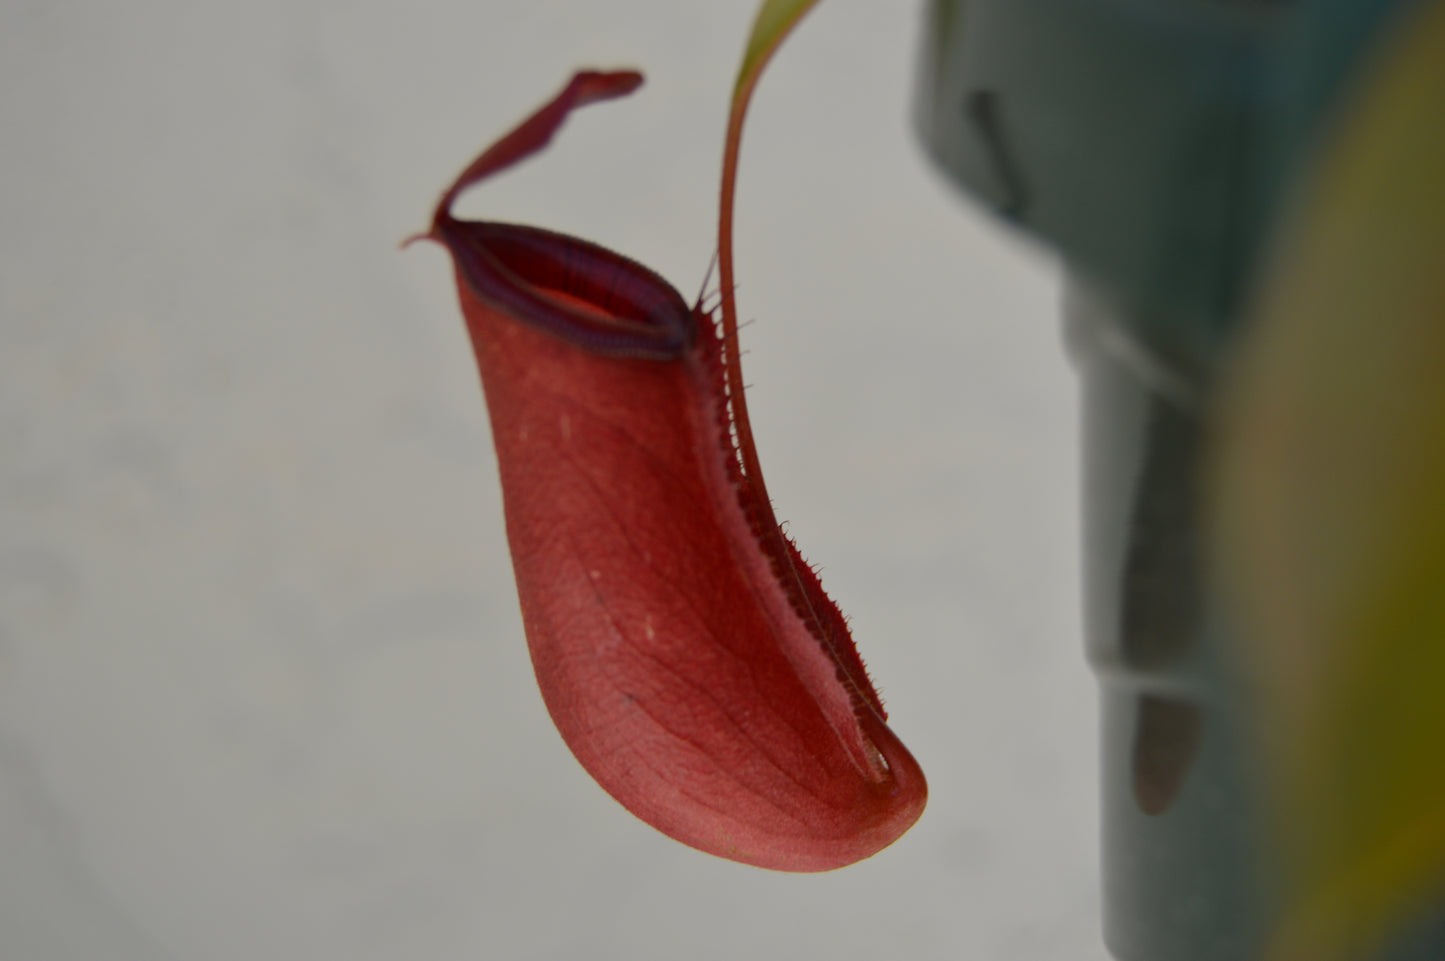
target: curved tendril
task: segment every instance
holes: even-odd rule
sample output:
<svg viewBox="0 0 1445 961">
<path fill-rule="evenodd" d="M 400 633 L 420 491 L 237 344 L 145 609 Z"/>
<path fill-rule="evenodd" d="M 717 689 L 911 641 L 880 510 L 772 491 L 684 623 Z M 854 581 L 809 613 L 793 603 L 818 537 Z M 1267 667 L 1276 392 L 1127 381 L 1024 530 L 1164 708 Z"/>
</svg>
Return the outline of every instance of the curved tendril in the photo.
<svg viewBox="0 0 1445 961">
<path fill-rule="evenodd" d="M 881 706 L 869 695 L 868 679 L 856 677 L 844 666 L 837 644 L 794 563 L 765 484 L 747 407 L 740 357 L 732 239 L 737 174 L 745 115 L 761 73 L 779 46 L 814 3 L 799 3 L 781 22 L 778 29 L 759 46 L 759 24 L 755 24 L 755 32 L 736 85 L 727 129 L 721 182 L 718 245 L 718 262 L 727 391 L 744 476 L 759 524 L 759 536 L 765 539 L 779 566 L 781 575 L 790 579 L 789 591 L 802 601 L 819 638 L 833 658 L 852 693 L 855 711 L 872 713 L 882 718 Z"/>
</svg>

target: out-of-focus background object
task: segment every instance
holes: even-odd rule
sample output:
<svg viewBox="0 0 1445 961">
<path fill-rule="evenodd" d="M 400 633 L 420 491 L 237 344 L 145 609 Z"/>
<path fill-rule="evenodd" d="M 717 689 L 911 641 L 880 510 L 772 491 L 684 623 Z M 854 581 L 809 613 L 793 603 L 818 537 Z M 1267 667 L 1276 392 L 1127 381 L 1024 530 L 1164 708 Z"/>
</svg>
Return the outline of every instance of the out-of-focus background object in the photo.
<svg viewBox="0 0 1445 961">
<path fill-rule="evenodd" d="M 1087 644 L 1103 693 L 1103 842 L 1106 940 L 1122 961 L 1427 961 L 1445 956 L 1445 467 L 1445 15 L 1440 0 L 1302 0 L 1296 3 L 936 0 L 932 5 L 918 119 L 933 156 L 974 196 L 1059 250 L 1075 278 L 1068 325 L 1084 386 Z"/>
<path fill-rule="evenodd" d="M 1445 4 L 1436 2 L 1402 16 L 1375 50 L 1280 240 L 1221 418 L 1217 500 L 1220 570 L 1248 641 L 1240 657 L 1257 682 L 1262 743 L 1289 870 L 1285 922 L 1274 949 L 1281 959 L 1333 959 L 1403 952 L 1403 941 L 1425 958 L 1445 952 L 1445 556 L 1445 120 Z"/>
<path fill-rule="evenodd" d="M 462 212 L 574 231 L 637 257 L 692 292 L 712 257 L 723 123 L 753 4 L 661 0 L 186 4 L 17 2 L 0 7 L 0 772 L 0 959 L 7 961 L 423 961 L 844 959 L 1099 961 L 1093 699 L 1077 645 L 1075 399 L 1056 328 L 1051 261 L 962 203 L 929 169 L 908 127 L 922 6 L 831 0 L 811 15 L 763 80 L 744 142 L 737 241 L 750 402 L 777 508 L 844 608 L 901 735 L 928 769 L 933 803 L 917 829 L 873 860 L 826 877 L 783 877 L 700 856 L 641 825 L 594 786 L 557 738 L 534 687 L 517 612 L 484 407 L 442 250 L 397 250 L 462 163 L 585 65 L 642 67 L 649 85 L 626 103 L 578 115 L 549 154 L 465 198 Z"/>
</svg>

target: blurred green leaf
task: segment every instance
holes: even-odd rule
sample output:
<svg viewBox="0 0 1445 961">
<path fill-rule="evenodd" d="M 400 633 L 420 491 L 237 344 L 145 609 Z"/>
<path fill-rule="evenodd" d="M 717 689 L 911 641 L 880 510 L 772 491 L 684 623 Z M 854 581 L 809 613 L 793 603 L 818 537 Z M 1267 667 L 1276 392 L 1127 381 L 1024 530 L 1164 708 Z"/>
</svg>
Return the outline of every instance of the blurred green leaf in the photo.
<svg viewBox="0 0 1445 961">
<path fill-rule="evenodd" d="M 1289 910 L 1272 957 L 1297 961 L 1370 956 L 1411 913 L 1445 894 L 1445 121 L 1445 2 L 1419 3 L 1378 53 L 1328 143 L 1323 161 L 1306 187 L 1263 287 L 1254 324 L 1223 399 L 1214 483 L 1217 570 L 1245 644 L 1241 653 L 1259 682 L 1261 728 L 1287 866 Z"/>
<path fill-rule="evenodd" d="M 816 4 L 817 0 L 764 0 L 757 11 L 735 86 L 735 101 L 748 95 L 751 87 L 777 47 L 803 16 Z"/>
</svg>

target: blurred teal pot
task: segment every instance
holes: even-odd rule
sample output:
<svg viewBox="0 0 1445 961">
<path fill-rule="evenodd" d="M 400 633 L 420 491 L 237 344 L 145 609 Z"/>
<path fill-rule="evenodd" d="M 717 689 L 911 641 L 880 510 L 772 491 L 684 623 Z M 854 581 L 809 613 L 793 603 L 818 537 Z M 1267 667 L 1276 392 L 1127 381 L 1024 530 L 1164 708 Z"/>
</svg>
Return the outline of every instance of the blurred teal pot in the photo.
<svg viewBox="0 0 1445 961">
<path fill-rule="evenodd" d="M 1083 402 L 1085 645 L 1100 686 L 1104 939 L 1120 961 L 1254 961 L 1261 958 L 1281 912 L 1281 869 L 1274 861 L 1248 669 L 1231 658 L 1235 640 L 1207 588 L 1201 561 L 1200 470 L 1210 437 L 1216 383 L 1245 321 L 1249 290 L 1277 216 L 1371 40 L 1393 12 L 1410 4 L 1377 0 L 1277 3 L 1222 0 L 932 0 L 921 48 L 916 126 L 931 157 L 974 201 L 1061 254 L 1072 279 L 1065 311 L 1066 340 L 1080 375 Z M 1445 905 L 1375 954 L 1391 961 L 1445 959 Z"/>
</svg>

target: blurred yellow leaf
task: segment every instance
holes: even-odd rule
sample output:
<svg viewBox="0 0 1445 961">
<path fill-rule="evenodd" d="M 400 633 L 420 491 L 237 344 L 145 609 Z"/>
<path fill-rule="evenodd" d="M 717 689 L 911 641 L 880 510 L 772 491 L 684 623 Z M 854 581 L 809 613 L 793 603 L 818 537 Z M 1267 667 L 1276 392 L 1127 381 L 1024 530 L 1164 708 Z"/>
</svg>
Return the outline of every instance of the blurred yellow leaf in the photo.
<svg viewBox="0 0 1445 961">
<path fill-rule="evenodd" d="M 1286 867 L 1288 911 L 1271 957 L 1284 961 L 1369 957 L 1412 912 L 1445 895 L 1445 2 L 1418 3 L 1381 48 L 1341 117 L 1277 251 L 1220 410 L 1213 507 L 1217 570 L 1243 643 L 1241 655 L 1257 680 L 1262 736 Z"/>
</svg>

